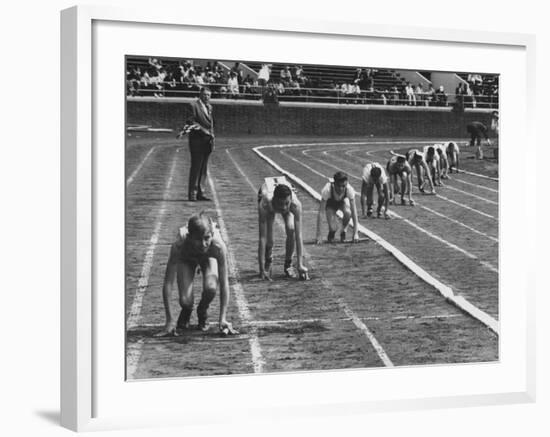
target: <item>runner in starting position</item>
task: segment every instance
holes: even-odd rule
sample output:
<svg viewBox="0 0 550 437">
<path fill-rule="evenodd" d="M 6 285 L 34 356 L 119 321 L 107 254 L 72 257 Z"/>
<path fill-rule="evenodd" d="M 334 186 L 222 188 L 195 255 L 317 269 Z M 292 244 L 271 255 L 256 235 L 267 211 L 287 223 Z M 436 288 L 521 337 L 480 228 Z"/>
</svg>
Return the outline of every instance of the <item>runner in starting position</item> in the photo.
<svg viewBox="0 0 550 437">
<path fill-rule="evenodd" d="M 435 194 L 434 186 L 430 172 L 427 164 L 426 159 L 423 153 L 416 149 L 410 149 L 406 154 L 407 159 L 412 169 L 413 166 L 416 170 L 418 187 L 420 192 L 425 193 L 424 187 L 427 181 L 429 183 L 431 194 Z"/>
<path fill-rule="evenodd" d="M 207 311 L 216 294 L 219 285 L 220 292 L 220 309 L 218 326 L 221 333 L 225 335 L 238 333 L 226 319 L 226 315 L 230 292 L 228 277 L 227 250 L 219 231 L 209 217 L 203 213 L 191 216 L 187 225 L 179 229 L 175 241 L 171 247 L 166 269 L 163 287 L 163 300 L 166 316 L 165 328 L 156 336 L 177 335 L 177 330 L 188 329 L 193 309 L 194 300 L 193 283 L 196 272 L 199 267 L 203 278 L 203 287 L 201 299 L 197 307 L 198 329 L 204 331 L 208 330 L 207 317 Z M 178 287 L 181 310 L 177 323 L 173 316 L 170 303 L 172 291 L 176 282 Z"/>
<path fill-rule="evenodd" d="M 340 242 L 346 241 L 346 231 L 351 219 L 353 219 L 354 232 L 353 239 L 354 243 L 359 241 L 358 232 L 358 218 L 355 197 L 355 190 L 348 183 L 348 175 L 340 171 L 334 174 L 333 180 L 328 182 L 323 188 L 321 192 L 321 199 L 317 221 L 316 241 L 318 245 L 322 242 L 321 233 L 321 222 L 323 213 L 326 214 L 329 230 L 327 239 L 329 243 L 332 243 L 339 226 L 337 213 L 339 212 L 342 216 L 342 228 L 340 234 Z"/>
<path fill-rule="evenodd" d="M 258 257 L 260 274 L 260 278 L 271 281 L 271 276 L 273 240 L 273 226 L 276 213 L 280 213 L 285 223 L 286 243 L 284 270 L 286 277 L 297 277 L 292 266 L 292 258 L 295 245 L 297 254 L 297 267 L 300 279 L 308 279 L 308 271 L 303 262 L 303 245 L 301 220 L 302 214 L 302 206 L 293 189 L 284 176 L 266 178 L 258 193 L 259 235 Z"/>
<path fill-rule="evenodd" d="M 400 183 L 401 204 L 405 205 L 404 195 L 407 193 L 409 205 L 414 206 L 414 202 L 412 198 L 412 169 L 405 156 L 397 154 L 393 151 L 389 151 L 392 155 L 386 166 L 389 177 L 389 190 L 390 196 L 389 203 L 394 203 L 394 199 L 395 195 L 398 191 L 399 185 Z"/>
<path fill-rule="evenodd" d="M 362 216 L 365 217 L 365 206 L 366 208 L 366 217 L 372 217 L 373 193 L 374 187 L 376 187 L 378 196 L 377 207 L 377 217 L 381 217 L 381 210 L 384 205 L 384 218 L 390 219 L 388 207 L 390 194 L 389 191 L 388 178 L 384 169 L 377 163 L 369 163 L 364 167 L 362 175 L 361 200 Z"/>
</svg>

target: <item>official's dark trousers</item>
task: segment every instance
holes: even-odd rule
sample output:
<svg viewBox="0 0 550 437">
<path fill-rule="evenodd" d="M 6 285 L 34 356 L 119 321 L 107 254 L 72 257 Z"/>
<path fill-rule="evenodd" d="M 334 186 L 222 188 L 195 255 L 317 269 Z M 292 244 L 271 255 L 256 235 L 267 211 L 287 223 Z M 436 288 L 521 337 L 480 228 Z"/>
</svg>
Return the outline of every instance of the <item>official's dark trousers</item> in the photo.
<svg viewBox="0 0 550 437">
<path fill-rule="evenodd" d="M 212 138 L 205 136 L 190 138 L 189 145 L 191 160 L 191 165 L 189 175 L 189 179 L 188 196 L 190 200 L 195 200 L 197 196 L 202 196 L 204 193 L 203 185 L 206 183 L 208 159 L 212 151 Z"/>
</svg>

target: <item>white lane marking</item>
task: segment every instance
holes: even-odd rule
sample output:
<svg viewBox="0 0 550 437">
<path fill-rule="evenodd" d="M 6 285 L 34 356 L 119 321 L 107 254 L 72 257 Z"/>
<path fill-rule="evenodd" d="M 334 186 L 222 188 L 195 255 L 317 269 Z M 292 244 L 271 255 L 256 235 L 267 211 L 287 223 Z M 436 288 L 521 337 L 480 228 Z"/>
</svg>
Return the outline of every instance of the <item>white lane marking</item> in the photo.
<svg viewBox="0 0 550 437">
<path fill-rule="evenodd" d="M 499 193 L 499 191 L 498 190 L 487 187 L 469 182 L 468 182 L 464 180 L 453 177 L 452 179 L 450 176 L 449 180 L 463 184 L 471 186 L 494 193 Z M 448 185 L 449 184 L 445 185 L 448 186 Z"/>
<path fill-rule="evenodd" d="M 134 295 L 132 303 L 126 324 L 127 329 L 132 329 L 137 325 L 140 318 L 144 295 L 147 290 L 155 252 L 163 222 L 167 207 L 167 201 L 172 184 L 176 167 L 178 155 L 175 155 L 163 195 L 163 202 L 157 216 L 154 230 L 149 243 L 138 282 L 138 287 Z M 130 379 L 136 371 L 141 352 L 143 342 L 132 345 L 128 344 L 127 355 L 127 379 Z"/>
<path fill-rule="evenodd" d="M 483 175 L 467 171 L 461 169 L 460 168 L 459 173 L 462 173 L 478 177 L 485 179 L 491 180 L 497 182 L 499 181 L 499 178 L 496 178 Z"/>
<path fill-rule="evenodd" d="M 358 224 L 358 229 L 364 234 L 379 244 L 387 250 L 406 267 L 430 285 L 439 291 L 444 297 L 469 314 L 486 325 L 498 335 L 500 330 L 498 321 L 488 314 L 479 309 L 473 305 L 464 298 L 456 295 L 450 287 L 442 283 L 427 272 L 418 265 L 394 246 L 360 224 Z M 252 149 L 259 156 L 280 172 L 288 177 L 303 188 L 316 200 L 320 201 L 321 195 L 317 192 L 300 178 L 284 169 L 275 162 L 259 150 L 270 146 L 259 146 Z"/>
<path fill-rule="evenodd" d="M 498 221 L 498 218 L 493 216 L 489 214 L 450 199 L 438 193 L 437 196 L 443 200 L 456 205 L 463 208 L 471 211 L 488 218 Z M 340 169 L 340 168 L 318 158 L 314 157 L 307 155 L 311 159 L 313 159 L 325 165 L 336 169 Z M 334 157 L 333 158 L 343 161 L 348 165 L 353 164 L 341 159 L 342 158 Z M 287 157 L 299 163 L 301 162 L 298 161 L 289 155 L 285 153 Z M 352 177 L 359 180 L 363 180 L 353 175 L 349 175 Z M 366 152 L 366 155 L 373 156 L 369 154 L 373 152 Z M 316 171 L 314 172 L 318 174 L 323 175 Z M 356 165 L 360 167 L 359 163 Z M 284 153 L 282 151 L 279 153 Z"/>
<path fill-rule="evenodd" d="M 419 231 L 440 242 L 454 250 L 459 252 L 471 259 L 478 260 L 486 268 L 494 272 L 498 273 L 498 269 L 487 262 L 479 260 L 479 258 L 475 255 L 444 239 L 428 231 L 410 220 L 406 219 L 393 211 L 389 211 L 389 215 L 398 218 L 402 220 Z M 279 152 L 290 159 L 309 169 L 314 171 L 318 175 L 328 178 L 328 176 L 318 172 L 300 161 L 289 155 L 283 151 Z M 313 158 L 328 166 L 338 169 L 338 167 L 315 158 Z M 361 181 L 361 178 L 349 173 L 350 177 Z"/>
<path fill-rule="evenodd" d="M 229 273 L 234 279 L 233 289 L 240 317 L 245 323 L 249 323 L 252 319 L 246 298 L 245 299 L 244 291 L 240 282 L 240 275 L 236 263 L 234 254 L 231 248 L 231 245 L 221 209 L 217 193 L 213 182 L 210 175 L 208 175 L 208 180 L 216 208 L 221 235 L 225 242 L 227 247 L 228 263 Z M 263 368 L 265 361 L 262 355 L 261 347 L 256 329 L 252 328 L 249 334 L 249 345 L 251 354 L 254 373 L 259 373 L 263 372 Z"/>
<path fill-rule="evenodd" d="M 260 320 L 252 320 L 248 322 L 242 321 L 241 326 L 254 326 L 261 327 L 293 325 L 303 325 L 319 323 L 324 324 L 329 324 L 334 322 L 347 321 L 351 321 L 351 318 L 347 317 L 337 317 L 339 318 L 325 319 L 321 318 L 299 319 Z M 389 318 L 385 318 L 374 316 L 360 317 L 360 320 L 365 321 L 383 321 L 420 320 L 449 319 L 463 317 L 463 314 L 438 314 L 434 315 L 408 315 L 394 316 Z M 134 330 L 151 329 L 162 329 L 164 324 L 144 323 L 135 327 Z M 240 336 L 234 338 L 243 339 Z"/>
<path fill-rule="evenodd" d="M 458 189 L 447 184 L 445 186 L 446 190 L 447 189 L 458 192 L 463 194 L 477 199 L 492 205 L 498 205 L 498 202 L 490 200 L 474 194 Z"/>
<path fill-rule="evenodd" d="M 448 202 L 449 202 L 478 214 L 496 221 L 498 221 L 498 217 L 496 217 L 486 213 L 470 207 L 464 204 L 460 203 L 441 195 L 440 193 L 437 193 L 436 196 Z"/>
<path fill-rule="evenodd" d="M 352 321 L 357 328 L 362 331 L 371 343 L 375 350 L 385 366 L 392 367 L 393 364 L 387 354 L 369 329 L 353 311 L 349 307 L 333 290 L 333 286 L 325 278 L 320 278 L 324 286 L 333 293 L 338 304 L 344 312 Z M 244 178 L 250 186 L 254 192 L 256 192 L 256 188 L 232 156 L 228 148 L 226 152 L 233 163 L 239 172 Z M 308 258 L 309 265 L 314 267 L 314 263 L 304 249 L 304 256 Z M 277 221 L 280 228 L 285 229 L 281 222 Z"/>
<path fill-rule="evenodd" d="M 475 229 L 463 223 L 434 210 L 418 203 L 416 205 L 430 212 L 435 215 L 439 216 L 448 220 L 473 232 L 477 234 L 487 238 L 495 242 L 499 242 L 498 238 L 496 238 L 481 231 Z"/>
<path fill-rule="evenodd" d="M 148 152 L 140 163 L 127 180 L 126 183 L 127 188 L 133 181 L 151 154 L 156 150 L 157 146 L 153 146 Z"/>
</svg>

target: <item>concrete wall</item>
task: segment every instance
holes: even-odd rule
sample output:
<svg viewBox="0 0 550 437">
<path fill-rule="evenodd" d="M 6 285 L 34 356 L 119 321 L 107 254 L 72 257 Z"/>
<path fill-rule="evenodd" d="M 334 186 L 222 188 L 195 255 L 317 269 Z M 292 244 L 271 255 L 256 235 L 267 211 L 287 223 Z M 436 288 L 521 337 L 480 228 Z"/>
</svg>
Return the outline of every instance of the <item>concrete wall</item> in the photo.
<svg viewBox="0 0 550 437">
<path fill-rule="evenodd" d="M 437 108 L 343 105 L 326 105 L 282 103 L 278 106 L 266 106 L 258 102 L 237 102 L 226 100 L 212 102 L 215 119 L 215 131 L 217 135 L 247 134 L 272 135 L 349 135 L 371 135 L 385 137 L 466 137 L 466 123 L 475 120 L 485 122 L 490 126 L 490 111 L 477 110 L 467 111 L 461 115 L 457 115 L 448 108 Z M 127 101 L 127 125 L 149 125 L 155 127 L 179 129 L 190 115 L 189 99 L 156 99 L 134 98 Z"/>
</svg>

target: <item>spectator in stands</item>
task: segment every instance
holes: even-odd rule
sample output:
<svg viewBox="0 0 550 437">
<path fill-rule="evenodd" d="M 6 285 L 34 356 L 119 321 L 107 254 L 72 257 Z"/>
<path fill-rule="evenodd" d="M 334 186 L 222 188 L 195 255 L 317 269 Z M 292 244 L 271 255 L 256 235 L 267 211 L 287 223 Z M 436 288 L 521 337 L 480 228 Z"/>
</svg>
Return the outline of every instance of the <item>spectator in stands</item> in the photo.
<svg viewBox="0 0 550 437">
<path fill-rule="evenodd" d="M 434 103 L 435 105 L 436 97 L 436 92 L 432 84 L 431 83 L 425 97 L 426 106 L 432 106 Z"/>
<path fill-rule="evenodd" d="M 301 94 L 300 83 L 299 85 L 298 81 L 291 79 L 289 86 L 289 93 L 295 96 L 300 96 Z"/>
<path fill-rule="evenodd" d="M 392 105 L 398 105 L 399 103 L 399 91 L 396 85 L 393 85 L 390 91 L 390 100 Z"/>
<path fill-rule="evenodd" d="M 275 85 L 271 80 L 264 89 L 263 96 L 263 103 L 267 105 L 277 105 L 279 100 L 278 99 L 278 93 L 275 87 Z"/>
<path fill-rule="evenodd" d="M 293 77 L 300 83 L 304 73 L 303 72 L 303 67 L 300 65 L 298 65 L 294 67 L 294 73 Z"/>
<path fill-rule="evenodd" d="M 230 98 L 237 99 L 239 95 L 239 85 L 237 75 L 234 71 L 230 71 L 230 76 L 227 82 L 227 87 Z"/>
<path fill-rule="evenodd" d="M 412 106 L 416 106 L 416 98 L 413 87 L 412 86 L 409 81 L 408 83 L 407 81 L 405 88 L 405 93 L 406 97 L 407 105 Z"/>
<path fill-rule="evenodd" d="M 340 89 L 341 103 L 349 103 L 349 96 L 350 92 L 349 90 L 349 86 L 347 83 L 343 83 L 340 85 Z"/>
<path fill-rule="evenodd" d="M 292 75 L 289 66 L 285 66 L 280 72 L 280 79 L 284 86 L 287 87 L 289 86 L 292 79 Z"/>
<path fill-rule="evenodd" d="M 250 95 L 254 93 L 253 86 L 254 82 L 250 74 L 247 74 L 245 78 L 243 80 L 243 93 L 245 96 Z"/>
<path fill-rule="evenodd" d="M 285 94 L 285 90 L 286 92 L 285 86 L 280 82 L 276 82 L 278 83 L 274 83 L 274 88 L 278 95 L 282 95 Z"/>
<path fill-rule="evenodd" d="M 480 89 L 483 83 L 482 75 L 477 73 L 473 73 L 468 75 L 467 80 L 472 90 L 475 95 L 479 94 Z"/>
<path fill-rule="evenodd" d="M 444 90 L 444 86 L 442 85 L 441 84 L 435 94 L 436 96 L 436 101 L 437 106 L 447 106 L 447 95 Z"/>
<path fill-rule="evenodd" d="M 423 103 L 424 95 L 424 90 L 421 83 L 418 83 L 418 84 L 415 89 L 414 92 L 416 100 L 416 104 L 417 106 L 421 106 L 425 103 Z"/>
<path fill-rule="evenodd" d="M 234 66 L 232 67 L 231 72 L 234 72 L 236 75 L 239 85 L 241 85 L 244 79 L 242 70 L 240 62 L 235 62 Z"/>
<path fill-rule="evenodd" d="M 361 68 L 357 68 L 354 74 L 354 76 L 352 82 L 354 84 L 359 84 L 363 81 L 364 77 L 364 74 L 362 69 Z"/>
<path fill-rule="evenodd" d="M 386 105 L 388 104 L 388 97 L 389 93 L 387 89 L 383 89 L 385 90 L 377 90 L 376 93 L 378 97 L 378 98 L 375 99 L 374 103 L 376 103 Z"/>
<path fill-rule="evenodd" d="M 271 69 L 271 65 L 269 64 L 262 64 L 258 74 L 258 84 L 260 88 L 260 91 L 263 95 L 264 91 L 264 88 L 268 83 L 270 79 Z"/>
</svg>

